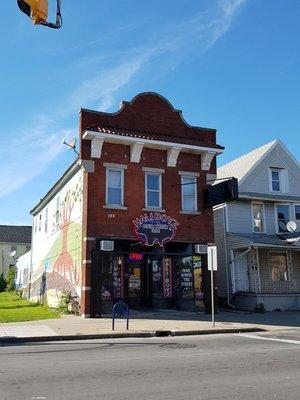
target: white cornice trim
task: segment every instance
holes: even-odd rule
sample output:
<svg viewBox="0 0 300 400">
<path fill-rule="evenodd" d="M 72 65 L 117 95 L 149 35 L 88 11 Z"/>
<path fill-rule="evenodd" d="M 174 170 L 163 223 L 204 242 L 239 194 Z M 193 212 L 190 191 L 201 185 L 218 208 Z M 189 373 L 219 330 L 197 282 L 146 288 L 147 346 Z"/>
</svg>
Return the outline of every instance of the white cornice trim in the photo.
<svg viewBox="0 0 300 400">
<path fill-rule="evenodd" d="M 209 153 L 215 155 L 223 153 L 223 149 L 209 147 L 190 145 L 186 144 L 155 140 L 153 140 L 142 138 L 126 136 L 122 136 L 114 134 L 108 134 L 101 132 L 97 132 L 86 130 L 82 136 L 83 140 L 92 140 L 95 138 L 103 139 L 107 142 L 116 143 L 120 143 L 125 145 L 129 145 L 136 143 L 144 144 L 144 147 L 153 148 L 157 148 L 161 149 L 166 150 L 173 148 L 180 148 L 184 152 L 189 152 L 198 154 Z"/>
</svg>

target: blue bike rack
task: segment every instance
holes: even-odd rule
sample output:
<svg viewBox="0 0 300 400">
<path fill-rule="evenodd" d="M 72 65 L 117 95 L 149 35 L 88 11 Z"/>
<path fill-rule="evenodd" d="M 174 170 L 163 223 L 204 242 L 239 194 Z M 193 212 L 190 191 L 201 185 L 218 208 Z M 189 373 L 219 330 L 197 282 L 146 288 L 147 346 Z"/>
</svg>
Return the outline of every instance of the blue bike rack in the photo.
<svg viewBox="0 0 300 400">
<path fill-rule="evenodd" d="M 127 305 L 127 304 L 122 301 L 118 301 L 113 307 L 112 314 L 112 330 L 114 330 L 115 326 L 115 319 L 117 315 L 125 317 L 127 321 L 126 325 L 126 329 L 129 330 L 129 309 Z"/>
</svg>

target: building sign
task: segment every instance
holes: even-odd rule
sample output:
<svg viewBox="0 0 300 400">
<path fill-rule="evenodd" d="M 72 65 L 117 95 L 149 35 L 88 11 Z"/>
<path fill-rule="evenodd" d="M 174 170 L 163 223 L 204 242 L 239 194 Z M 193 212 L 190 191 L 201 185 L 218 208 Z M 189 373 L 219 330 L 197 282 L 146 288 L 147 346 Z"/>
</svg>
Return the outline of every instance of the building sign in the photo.
<svg viewBox="0 0 300 400">
<path fill-rule="evenodd" d="M 114 298 L 117 299 L 123 298 L 123 280 L 122 282 L 123 276 L 123 261 L 122 257 L 118 257 L 113 259 L 113 286 Z"/>
<path fill-rule="evenodd" d="M 128 258 L 129 262 L 139 262 L 143 260 L 144 258 L 144 254 L 142 253 L 135 253 L 133 252 L 129 254 Z"/>
<path fill-rule="evenodd" d="M 171 258 L 164 258 L 163 265 L 163 281 L 164 297 L 167 298 L 172 298 L 172 275 Z"/>
<path fill-rule="evenodd" d="M 156 244 L 162 246 L 166 243 L 170 241 L 175 237 L 177 229 L 179 222 L 173 218 L 164 214 L 158 213 L 154 213 L 150 212 L 142 215 L 139 217 L 133 220 L 134 231 L 136 235 L 145 245 L 149 246 L 153 246 Z"/>
</svg>

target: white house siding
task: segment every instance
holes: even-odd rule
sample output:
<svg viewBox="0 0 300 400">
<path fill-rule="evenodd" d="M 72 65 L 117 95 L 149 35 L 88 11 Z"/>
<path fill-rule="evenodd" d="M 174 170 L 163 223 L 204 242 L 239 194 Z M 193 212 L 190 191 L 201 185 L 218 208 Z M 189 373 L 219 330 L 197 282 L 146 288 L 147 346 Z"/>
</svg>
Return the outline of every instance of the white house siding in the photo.
<svg viewBox="0 0 300 400">
<path fill-rule="evenodd" d="M 229 232 L 242 233 L 252 233 L 252 215 L 251 202 L 247 201 L 235 201 L 227 204 L 228 216 L 228 228 Z"/>
<path fill-rule="evenodd" d="M 218 207 L 214 211 L 214 225 L 215 241 L 217 245 L 218 269 L 218 293 L 219 297 L 225 298 L 227 295 L 227 291 L 226 262 L 225 252 L 224 231 L 223 208 Z"/>
<path fill-rule="evenodd" d="M 32 251 L 30 251 L 19 257 L 16 264 L 17 268 L 16 287 L 20 290 L 22 290 L 24 297 L 28 297 L 28 286 L 30 274 L 31 252 Z"/>
<path fill-rule="evenodd" d="M 81 290 L 81 255 L 82 233 L 82 183 L 83 181 L 82 170 L 79 170 L 47 204 L 34 217 L 31 276 L 31 300 L 36 301 L 46 302 L 51 306 L 56 306 L 63 291 L 69 291 L 74 295 L 80 296 Z M 45 226 L 46 216 L 46 209 L 48 209 L 48 216 L 47 231 Z M 57 216 L 57 203 L 59 207 L 59 212 Z"/>
<path fill-rule="evenodd" d="M 265 210 L 264 214 L 265 220 L 264 218 L 265 228 L 265 233 L 270 234 L 272 235 L 276 233 L 275 218 L 275 214 L 274 203 L 270 202 L 264 202 L 264 210 Z"/>
<path fill-rule="evenodd" d="M 270 167 L 286 169 L 288 177 L 288 184 L 287 186 L 288 192 L 285 192 L 290 196 L 295 196 L 299 197 L 300 171 L 299 167 L 288 154 L 283 150 L 278 143 L 257 166 L 252 171 L 239 185 L 240 192 L 249 192 L 270 194 L 274 194 L 274 192 L 270 191 L 270 186 L 269 169 Z M 275 193 L 283 195 L 285 193 Z"/>
</svg>

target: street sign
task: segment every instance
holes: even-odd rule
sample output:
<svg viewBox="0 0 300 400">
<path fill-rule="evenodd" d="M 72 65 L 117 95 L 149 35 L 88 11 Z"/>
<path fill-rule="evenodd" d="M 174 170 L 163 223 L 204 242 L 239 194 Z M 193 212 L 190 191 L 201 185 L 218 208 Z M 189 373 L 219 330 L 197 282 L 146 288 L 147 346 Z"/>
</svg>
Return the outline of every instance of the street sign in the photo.
<svg viewBox="0 0 300 400">
<path fill-rule="evenodd" d="M 209 246 L 207 247 L 208 261 L 208 269 L 209 271 L 214 270 L 212 271 L 217 271 L 217 246 Z"/>
<path fill-rule="evenodd" d="M 207 260 L 208 270 L 211 271 L 211 303 L 212 313 L 211 311 L 212 317 L 212 327 L 215 327 L 215 320 L 214 299 L 214 271 L 217 271 L 217 247 L 214 245 L 209 245 L 207 248 Z"/>
</svg>

